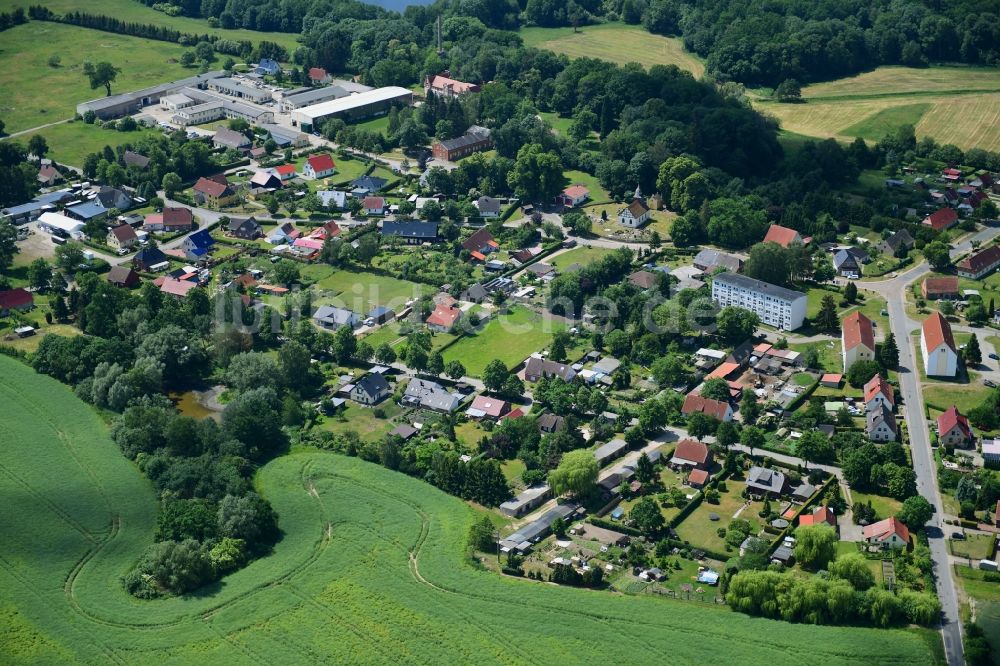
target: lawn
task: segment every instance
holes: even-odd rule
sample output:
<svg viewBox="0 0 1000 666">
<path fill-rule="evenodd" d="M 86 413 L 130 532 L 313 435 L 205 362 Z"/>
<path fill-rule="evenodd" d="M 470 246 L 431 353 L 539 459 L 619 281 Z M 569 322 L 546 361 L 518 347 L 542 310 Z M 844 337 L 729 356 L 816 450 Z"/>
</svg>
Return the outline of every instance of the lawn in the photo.
<svg viewBox="0 0 1000 666">
<path fill-rule="evenodd" d="M 547 262 L 561 270 L 575 263 L 581 264 L 585 266 L 597 261 L 612 252 L 610 249 L 585 246 L 579 246 L 564 253 L 559 254 Z"/>
<path fill-rule="evenodd" d="M 741 494 L 746 485 L 740 481 L 729 479 L 725 481 L 727 488 L 725 492 L 720 491 L 720 502 L 714 505 L 704 501 L 675 528 L 679 538 L 694 545 L 720 552 L 727 552 L 727 545 L 723 537 L 718 536 L 717 530 L 728 526 L 734 515 L 746 502 Z M 741 512 L 738 518 L 747 520 L 751 523 L 752 533 L 756 533 L 762 526 L 758 514 L 762 507 L 762 502 L 754 502 Z M 710 521 L 709 514 L 719 515 L 719 521 Z M 734 555 L 739 553 L 733 549 Z"/>
<path fill-rule="evenodd" d="M 554 129 L 558 133 L 564 136 L 568 136 L 570 126 L 572 125 L 573 119 L 569 117 L 564 117 L 554 112 L 542 112 L 537 114 Z"/>
<path fill-rule="evenodd" d="M 386 306 L 398 311 L 402 310 L 407 300 L 418 298 L 431 290 L 428 286 L 381 275 L 343 270 L 334 270 L 330 268 L 329 274 L 317 278 L 313 288 L 317 291 L 317 302 L 321 304 L 334 303 L 350 309 L 363 315 L 377 305 Z M 322 273 L 317 271 L 314 276 Z"/>
<path fill-rule="evenodd" d="M 333 415 L 321 418 L 318 428 L 337 434 L 344 434 L 350 431 L 357 433 L 363 440 L 374 441 L 379 440 L 387 434 L 397 425 L 389 420 L 399 415 L 403 410 L 388 398 L 374 408 L 362 407 L 350 401 Z M 381 409 L 386 418 L 378 418 L 375 414 L 375 409 Z"/>
<path fill-rule="evenodd" d="M 991 534 L 968 534 L 965 540 L 958 540 L 950 539 L 947 541 L 949 550 L 953 555 L 964 558 L 970 558 L 975 561 L 992 558 L 994 551 L 994 544 L 995 536 Z"/>
<path fill-rule="evenodd" d="M 516 366 L 532 353 L 540 351 L 548 346 L 555 332 L 565 329 L 565 325 L 545 318 L 523 307 L 514 307 L 510 313 L 491 319 L 479 333 L 464 336 L 444 352 L 445 363 L 456 359 L 463 363 L 469 375 L 478 377 L 492 359 L 499 359 L 509 368 Z"/>
<path fill-rule="evenodd" d="M 113 148 L 126 143 L 133 143 L 144 135 L 158 133 L 156 129 L 144 128 L 131 132 L 122 132 L 85 124 L 81 120 L 51 126 L 28 135 L 16 136 L 15 140 L 24 144 L 36 133 L 44 136 L 50 149 L 48 156 L 56 161 L 74 166 L 81 166 L 87 154 L 100 151 L 108 144 Z"/>
<path fill-rule="evenodd" d="M 0 114 L 6 122 L 6 133 L 14 132 L 74 117 L 77 103 L 106 95 L 104 88 L 93 90 L 81 69 L 86 60 L 101 60 L 110 62 L 122 70 L 111 89 L 115 94 L 197 74 L 196 70 L 184 69 L 177 61 L 184 49 L 181 45 L 48 22 L 31 21 L 4 31 L 0 49 L 0 89 L 5 90 L 0 106 Z M 50 67 L 47 62 L 53 54 L 61 57 L 60 67 Z M 138 7 L 138 3 L 127 0 Z"/>
<path fill-rule="evenodd" d="M 943 410 L 955 404 L 961 413 L 966 414 L 972 409 L 980 405 L 989 395 L 992 390 L 984 385 L 978 379 L 966 384 L 960 384 L 929 381 L 922 384 L 922 391 L 926 405 Z"/>
<path fill-rule="evenodd" d="M 547 28 L 533 27 L 520 29 L 519 34 L 527 46 L 546 49 L 575 58 L 583 57 L 596 58 L 620 64 L 636 62 L 648 67 L 655 65 L 674 65 L 691 72 L 697 79 L 704 74 L 704 65 L 698 57 L 684 50 L 682 39 L 651 34 L 640 26 L 632 26 L 619 23 L 609 23 L 601 25 L 587 26 L 576 32 L 571 28 Z"/>
<path fill-rule="evenodd" d="M 259 471 L 255 486 L 277 511 L 283 536 L 270 555 L 227 577 L 221 585 L 194 595 L 143 602 L 129 597 L 117 582 L 152 541 L 156 511 L 152 488 L 107 436 L 105 426 L 70 390 L 8 358 L 0 358 L 0 394 L 9 408 L 0 413 L 2 432 L 11 435 L 0 450 L 0 488 L 5 504 L 0 520 L 4 541 L 0 572 L 4 640 L 0 642 L 2 663 L 143 662 L 294 663 L 568 663 L 583 654 L 596 663 L 620 661 L 625 644 L 631 663 L 661 663 L 663 653 L 684 664 L 727 658 L 772 664 L 827 663 L 929 663 L 933 656 L 921 632 L 799 625 L 751 618 L 716 607 L 648 597 L 619 596 L 516 580 L 471 567 L 464 546 L 474 510 L 420 480 L 360 460 L 308 449 L 276 459 Z M 59 421 L 50 417 L 53 404 L 59 405 Z"/>
<path fill-rule="evenodd" d="M 759 99 L 755 103 L 756 108 L 780 119 L 783 128 L 799 134 L 822 138 L 833 137 L 849 140 L 857 135 L 867 139 L 877 139 L 902 124 L 914 123 L 918 139 L 929 135 L 942 144 L 952 143 L 964 149 L 975 147 L 991 150 L 1000 148 L 1000 73 L 996 68 L 936 67 L 921 69 L 898 67 L 881 67 L 854 77 L 806 86 L 803 90 L 804 104 L 782 104 Z"/>
<path fill-rule="evenodd" d="M 384 135 L 388 135 L 389 118 L 388 114 L 367 120 L 361 121 L 356 123 L 352 123 L 352 126 L 359 129 L 380 133 Z"/>
<path fill-rule="evenodd" d="M 871 502 L 872 506 L 876 513 L 877 519 L 880 520 L 896 515 L 902 506 L 901 502 L 893 498 L 861 492 L 851 489 L 851 496 L 854 503 L 865 502 Z"/>
</svg>

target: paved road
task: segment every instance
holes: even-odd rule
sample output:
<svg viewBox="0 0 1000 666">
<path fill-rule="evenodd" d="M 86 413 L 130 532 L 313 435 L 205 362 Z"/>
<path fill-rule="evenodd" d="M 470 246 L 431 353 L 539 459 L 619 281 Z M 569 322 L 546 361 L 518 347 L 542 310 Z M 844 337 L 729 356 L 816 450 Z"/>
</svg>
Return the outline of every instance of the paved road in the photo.
<svg viewBox="0 0 1000 666">
<path fill-rule="evenodd" d="M 910 333 L 920 325 L 908 317 L 905 310 L 905 291 L 909 285 L 927 275 L 931 270 L 926 261 L 890 280 L 880 281 L 858 282 L 858 287 L 872 290 L 887 299 L 890 327 L 896 339 L 900 354 L 899 380 L 905 418 L 907 423 L 918 492 L 932 503 L 936 513 L 927 525 L 926 531 L 934 564 L 937 592 L 943 609 L 942 632 L 947 661 L 952 666 L 962 666 L 964 661 L 958 600 L 949 555 L 945 541 L 944 510 L 937 482 L 936 471 L 927 423 L 923 408 L 924 404 L 917 365 L 920 361 Z M 985 242 L 1000 234 L 1000 228 L 990 227 L 967 237 L 954 245 L 951 253 L 953 257 L 969 252 L 973 241 Z"/>
</svg>

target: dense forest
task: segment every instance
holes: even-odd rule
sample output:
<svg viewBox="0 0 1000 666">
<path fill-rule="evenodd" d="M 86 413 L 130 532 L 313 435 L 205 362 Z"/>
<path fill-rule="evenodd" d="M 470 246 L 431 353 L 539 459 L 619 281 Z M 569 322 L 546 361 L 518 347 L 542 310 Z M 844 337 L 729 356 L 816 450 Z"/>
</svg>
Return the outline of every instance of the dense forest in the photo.
<svg viewBox="0 0 1000 666">
<path fill-rule="evenodd" d="M 427 46 L 433 37 L 431 26 L 437 16 L 476 19 L 489 29 L 511 30 L 530 25 L 553 27 L 619 20 L 644 26 L 652 33 L 682 36 L 687 49 L 706 59 L 709 73 L 718 79 L 774 86 L 788 79 L 806 82 L 836 78 L 888 63 L 922 67 L 933 62 L 961 62 L 986 65 L 1000 64 L 1000 1 L 961 0 L 947 4 L 929 0 L 846 0 L 745 2 L 741 0 L 511 0 L 439 0 L 430 6 L 409 6 L 403 15 L 351 0 L 178 0 L 173 4 L 185 15 L 208 18 L 222 27 L 314 34 L 320 25 L 338 24 L 345 39 L 327 43 L 333 49 L 349 49 L 353 34 L 373 30 L 363 24 L 374 19 L 385 19 L 375 31 L 389 30 L 395 38 Z M 138 0 L 145 4 L 163 6 L 159 0 Z"/>
</svg>

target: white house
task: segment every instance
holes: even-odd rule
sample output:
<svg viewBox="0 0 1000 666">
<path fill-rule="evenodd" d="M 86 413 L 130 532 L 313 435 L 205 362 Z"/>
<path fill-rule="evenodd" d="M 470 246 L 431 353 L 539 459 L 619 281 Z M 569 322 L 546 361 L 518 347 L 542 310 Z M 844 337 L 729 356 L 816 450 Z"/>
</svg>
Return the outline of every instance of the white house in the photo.
<svg viewBox="0 0 1000 666">
<path fill-rule="evenodd" d="M 307 159 L 303 167 L 303 176 L 310 179 L 323 178 L 335 174 L 335 164 L 330 154 L 320 154 L 311 156 Z"/>
<path fill-rule="evenodd" d="M 863 538 L 867 543 L 880 546 L 884 548 L 906 548 L 909 542 L 909 533 L 907 527 L 895 517 L 891 517 L 863 528 Z"/>
<path fill-rule="evenodd" d="M 939 312 L 934 312 L 923 322 L 920 340 L 924 363 L 924 371 L 927 376 L 953 377 L 957 374 L 958 358 L 958 351 L 956 347 L 950 326 L 945 318 Z"/>
<path fill-rule="evenodd" d="M 845 318 L 842 325 L 842 349 L 843 369 L 845 374 L 853 364 L 861 360 L 875 360 L 875 342 L 872 321 L 864 315 L 856 311 Z"/>
<path fill-rule="evenodd" d="M 806 313 L 807 298 L 806 294 L 757 280 L 741 275 L 727 272 L 715 276 L 712 282 L 712 300 L 723 307 L 730 306 L 742 308 L 756 313 L 764 323 L 786 331 L 792 331 L 802 326 Z"/>
</svg>

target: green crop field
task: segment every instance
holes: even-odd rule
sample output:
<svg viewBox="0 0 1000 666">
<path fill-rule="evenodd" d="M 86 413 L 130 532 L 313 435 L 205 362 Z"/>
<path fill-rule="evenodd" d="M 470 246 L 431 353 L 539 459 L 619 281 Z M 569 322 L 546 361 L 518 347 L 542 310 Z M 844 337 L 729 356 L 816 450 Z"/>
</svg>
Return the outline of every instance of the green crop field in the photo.
<svg viewBox="0 0 1000 666">
<path fill-rule="evenodd" d="M 359 460 L 316 451 L 302 451 L 273 461 L 257 476 L 258 487 L 279 512 L 284 535 L 273 554 L 226 578 L 219 586 L 182 598 L 140 602 L 125 595 L 117 581 L 151 539 L 156 507 L 149 486 L 109 440 L 99 419 L 66 388 L 9 359 L 0 358 L 0 393 L 8 407 L 0 416 L 6 436 L 0 454 L 0 482 L 6 507 L 0 517 L 4 538 L 0 551 L 0 660 L 4 663 L 100 662 L 105 663 L 316 663 L 521 663 L 612 662 L 627 651 L 630 663 L 662 663 L 664 653 L 679 664 L 732 657 L 763 664 L 929 663 L 934 633 L 793 625 L 746 617 L 697 603 L 589 592 L 506 578 L 469 566 L 462 547 L 473 510 L 423 482 Z"/>
<path fill-rule="evenodd" d="M 856 136 L 874 141 L 902 124 L 914 124 L 918 137 L 931 136 L 941 143 L 952 143 L 964 149 L 976 147 L 992 150 L 1000 149 L 1000 70 L 992 68 L 937 67 L 924 69 L 896 67 L 881 67 L 863 75 L 803 87 L 803 104 L 781 104 L 759 99 L 755 101 L 756 108 L 780 119 L 783 129 L 799 134 L 822 138 L 832 137 L 848 141 Z"/>
<path fill-rule="evenodd" d="M 462 362 L 470 376 L 479 376 L 489 362 L 495 358 L 501 360 L 510 368 L 521 362 L 532 353 L 539 351 L 548 346 L 555 332 L 565 328 L 564 324 L 551 321 L 523 307 L 515 307 L 510 314 L 491 319 L 478 334 L 464 336 L 443 352 L 445 363 L 455 359 Z"/>
<path fill-rule="evenodd" d="M 525 45 L 549 50 L 574 58 L 585 57 L 596 58 L 620 64 L 635 62 L 647 67 L 655 65 L 674 65 L 691 72 L 697 79 L 704 74 L 704 65 L 698 57 L 684 50 L 682 39 L 651 34 L 642 27 L 615 23 L 581 27 L 577 33 L 571 28 L 547 28 L 533 27 L 521 29 L 518 33 L 524 41 Z"/>
</svg>

